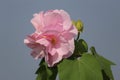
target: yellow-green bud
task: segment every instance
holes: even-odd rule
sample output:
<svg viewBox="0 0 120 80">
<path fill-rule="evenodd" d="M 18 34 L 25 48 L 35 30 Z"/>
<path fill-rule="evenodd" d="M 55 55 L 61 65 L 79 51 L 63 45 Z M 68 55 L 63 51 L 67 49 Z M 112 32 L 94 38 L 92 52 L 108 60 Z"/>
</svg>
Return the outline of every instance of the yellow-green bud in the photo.
<svg viewBox="0 0 120 80">
<path fill-rule="evenodd" d="M 76 26 L 78 30 L 78 31 L 83 32 L 83 22 L 80 20 L 78 20 Z"/>
<path fill-rule="evenodd" d="M 80 20 L 76 21 L 73 21 L 73 25 L 76 27 L 79 32 L 83 32 L 83 28 L 84 26 L 82 21 Z"/>
</svg>

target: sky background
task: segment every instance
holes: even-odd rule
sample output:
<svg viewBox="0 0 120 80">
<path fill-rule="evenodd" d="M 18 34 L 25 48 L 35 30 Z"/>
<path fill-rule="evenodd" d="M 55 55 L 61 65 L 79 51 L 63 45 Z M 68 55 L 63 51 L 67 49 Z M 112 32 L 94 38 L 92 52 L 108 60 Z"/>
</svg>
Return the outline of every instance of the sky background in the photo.
<svg viewBox="0 0 120 80">
<path fill-rule="evenodd" d="M 85 39 L 89 46 L 95 46 L 98 53 L 103 56 L 117 64 L 116 66 L 112 66 L 113 73 L 115 80 L 119 80 L 120 78 L 120 27 L 120 0 L 0 0 L 0 80 L 35 80 L 36 75 L 34 74 L 38 67 L 39 60 L 35 61 L 30 55 L 30 49 L 24 45 L 23 41 L 26 36 L 26 35 L 30 34 L 34 32 L 34 29 L 30 21 L 33 16 L 32 15 L 41 11 L 44 11 L 52 9 L 63 9 L 67 11 L 70 15 L 72 20 L 76 20 L 81 19 L 84 23 L 84 31 L 81 36 L 81 38 Z"/>
</svg>

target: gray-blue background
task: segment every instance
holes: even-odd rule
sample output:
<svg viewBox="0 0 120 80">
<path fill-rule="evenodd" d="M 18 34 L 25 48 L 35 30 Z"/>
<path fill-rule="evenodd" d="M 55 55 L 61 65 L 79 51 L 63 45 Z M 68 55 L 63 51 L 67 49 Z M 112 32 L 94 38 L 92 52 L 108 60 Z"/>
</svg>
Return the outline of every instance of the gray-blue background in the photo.
<svg viewBox="0 0 120 80">
<path fill-rule="evenodd" d="M 115 80 L 119 80 L 120 78 L 120 59 L 119 61 L 120 55 L 120 0 L 0 0 L 0 80 L 35 80 L 35 75 L 34 73 L 38 67 L 39 60 L 37 61 L 36 61 L 29 55 L 30 51 L 23 43 L 23 40 L 27 34 L 34 32 L 34 27 L 33 29 L 31 22 L 30 24 L 30 20 L 32 17 L 33 13 L 35 13 L 43 10 L 45 11 L 51 9 L 63 9 L 67 11 L 70 14 L 71 18 L 75 20 L 80 19 L 84 22 L 85 28 L 84 27 L 84 32 L 80 38 L 84 38 L 88 43 L 90 48 L 93 44 L 96 48 L 98 53 L 111 60 L 117 64 L 117 65 L 112 67 L 113 72 L 115 79 Z"/>
</svg>

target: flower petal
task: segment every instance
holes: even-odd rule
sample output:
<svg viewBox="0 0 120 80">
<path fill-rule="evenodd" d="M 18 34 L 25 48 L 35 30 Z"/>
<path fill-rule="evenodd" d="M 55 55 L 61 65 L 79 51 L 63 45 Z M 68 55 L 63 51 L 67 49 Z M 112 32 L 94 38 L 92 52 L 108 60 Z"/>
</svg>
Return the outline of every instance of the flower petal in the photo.
<svg viewBox="0 0 120 80">
<path fill-rule="evenodd" d="M 60 14 L 53 12 L 49 11 L 51 12 L 47 12 L 49 13 L 45 14 L 44 19 L 45 26 L 52 26 L 59 25 L 61 23 L 62 25 L 62 20 L 63 22 L 62 17 Z"/>
<path fill-rule="evenodd" d="M 48 53 L 48 54 L 45 58 L 46 62 L 47 62 L 49 67 L 52 67 L 57 63 L 62 60 L 62 56 L 61 55 L 60 57 L 58 53 L 56 53 L 53 55 L 52 55 Z"/>
<path fill-rule="evenodd" d="M 31 21 L 31 22 L 33 25 L 37 32 L 41 32 L 41 31 L 44 26 L 43 19 L 43 12 L 40 12 L 38 15 L 37 13 L 33 15 L 34 17 Z"/>
<path fill-rule="evenodd" d="M 47 46 L 50 44 L 48 40 L 47 42 L 47 39 L 43 38 L 40 39 L 35 42 L 38 43 L 42 45 Z"/>
<path fill-rule="evenodd" d="M 39 52 L 39 53 L 35 51 L 32 51 L 31 54 L 32 57 L 37 60 L 37 59 L 42 58 L 46 55 L 45 54 L 43 50 Z"/>
<path fill-rule="evenodd" d="M 57 49 L 57 53 L 59 53 L 59 56 L 62 56 L 68 53 L 69 51 L 69 44 L 67 43 L 61 43 L 61 46 Z"/>
<path fill-rule="evenodd" d="M 64 22 L 63 21 L 63 26 L 64 30 L 67 30 L 71 27 L 72 23 L 72 22 L 69 15 L 66 11 L 62 10 L 60 10 L 60 13 L 63 18 Z"/>
</svg>

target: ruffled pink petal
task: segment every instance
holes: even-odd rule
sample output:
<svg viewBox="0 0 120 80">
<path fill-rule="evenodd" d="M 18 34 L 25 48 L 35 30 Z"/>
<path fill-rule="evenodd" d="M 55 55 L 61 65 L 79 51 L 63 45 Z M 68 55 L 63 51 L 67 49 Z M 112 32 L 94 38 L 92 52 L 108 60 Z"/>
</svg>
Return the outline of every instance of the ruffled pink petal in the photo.
<svg viewBox="0 0 120 80">
<path fill-rule="evenodd" d="M 76 28 L 72 27 L 70 29 L 63 32 L 61 34 L 66 40 L 70 40 L 75 37 L 77 36 L 78 32 Z"/>
<path fill-rule="evenodd" d="M 63 58 L 67 58 L 71 56 L 73 54 L 75 46 L 74 45 L 74 38 L 68 41 L 69 47 L 68 51 L 69 51 L 67 54 L 63 55 Z"/>
<path fill-rule="evenodd" d="M 34 17 L 31 21 L 31 22 L 33 25 L 37 32 L 41 32 L 41 31 L 44 26 L 43 19 L 43 12 L 40 12 L 38 15 L 37 13 L 33 15 Z"/>
<path fill-rule="evenodd" d="M 66 30 L 70 29 L 70 28 L 72 24 L 72 22 L 69 15 L 66 11 L 62 10 L 60 10 L 60 13 L 63 18 L 64 22 L 63 21 L 63 26 L 64 30 Z"/>
<path fill-rule="evenodd" d="M 50 43 L 49 42 L 46 38 L 42 38 L 36 41 L 36 43 L 38 43 L 47 47 Z"/>
<path fill-rule="evenodd" d="M 45 53 L 44 54 L 45 47 L 42 45 L 36 42 L 36 41 L 39 36 L 37 33 L 34 33 L 32 34 L 26 37 L 28 38 L 24 39 L 24 43 L 30 48 L 32 49 L 31 55 L 36 59 L 41 58 L 39 57 L 44 57 Z"/>
<path fill-rule="evenodd" d="M 32 49 L 36 47 L 37 46 L 39 45 L 35 43 L 37 42 L 35 42 L 38 35 L 39 34 L 34 33 L 30 35 L 29 34 L 25 40 L 24 38 L 24 43 L 29 47 Z"/>
<path fill-rule="evenodd" d="M 73 37 L 77 36 L 78 32 L 78 30 L 74 27 L 76 26 L 72 26 L 69 31 L 70 31 L 70 34 L 71 32 L 74 36 Z"/>
<path fill-rule="evenodd" d="M 57 13 L 53 12 L 48 12 L 48 13 L 44 15 L 44 22 L 45 26 L 52 26 L 59 25 L 61 23 L 62 25 L 62 20 L 63 22 L 61 15 Z"/>
<path fill-rule="evenodd" d="M 57 50 L 57 53 L 59 53 L 59 56 L 62 56 L 68 53 L 69 51 L 69 44 L 67 43 L 61 43 L 61 46 L 55 50 Z"/>
<path fill-rule="evenodd" d="M 32 51 L 31 54 L 32 57 L 37 60 L 37 59 L 42 58 L 46 55 L 45 54 L 43 50 L 39 52 L 39 53 L 35 51 Z"/>
<path fill-rule="evenodd" d="M 62 25 L 58 25 L 54 26 L 45 26 L 43 30 L 41 31 L 44 32 L 50 32 L 48 31 L 54 32 L 52 31 L 57 32 L 62 32 L 63 30 L 63 29 Z"/>
<path fill-rule="evenodd" d="M 50 52 L 51 56 L 55 55 L 56 51 L 57 52 L 55 48 L 52 48 L 50 45 L 48 52 L 49 54 Z M 50 47 L 51 47 L 51 48 L 50 49 Z"/>
<path fill-rule="evenodd" d="M 57 63 L 62 60 L 62 57 L 59 56 L 58 53 L 56 53 L 53 55 L 52 55 L 48 53 L 48 54 L 45 58 L 45 60 L 48 64 L 49 67 L 52 67 Z"/>
<path fill-rule="evenodd" d="M 72 23 L 69 15 L 66 11 L 62 10 L 57 10 L 57 9 L 52 12 L 57 13 L 61 15 L 63 21 L 62 26 L 63 24 L 63 29 L 66 30 L 67 30 L 71 27 Z"/>
<path fill-rule="evenodd" d="M 72 39 L 68 41 L 69 45 L 69 51 L 73 54 L 75 46 L 74 42 L 74 38 L 72 38 Z"/>
</svg>

